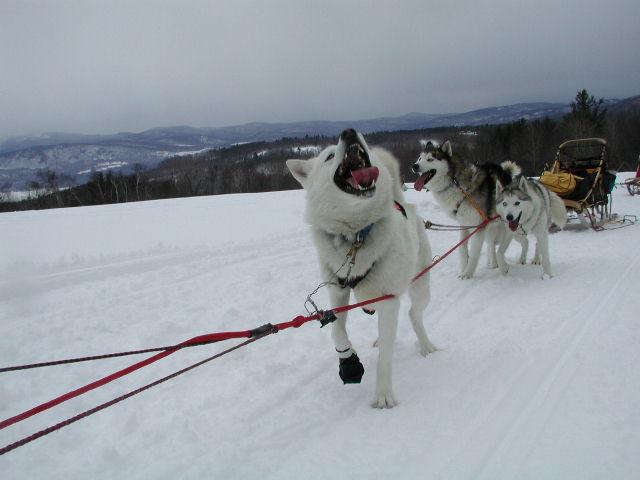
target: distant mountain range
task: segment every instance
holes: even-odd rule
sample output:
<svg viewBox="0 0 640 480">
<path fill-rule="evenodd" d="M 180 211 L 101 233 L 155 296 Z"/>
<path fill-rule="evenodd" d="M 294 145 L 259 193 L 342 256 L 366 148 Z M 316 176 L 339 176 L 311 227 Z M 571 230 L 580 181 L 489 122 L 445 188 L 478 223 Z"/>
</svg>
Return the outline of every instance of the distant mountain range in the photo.
<svg viewBox="0 0 640 480">
<path fill-rule="evenodd" d="M 538 102 L 486 108 L 463 113 L 439 114 L 410 113 L 402 116 L 350 121 L 314 121 L 283 123 L 250 123 L 242 125 L 212 128 L 201 128 L 185 126 L 155 128 L 139 133 L 126 132 L 109 135 L 90 135 L 67 133 L 48 133 L 39 135 L 19 136 L 8 138 L 0 143 L 0 185 L 10 183 L 14 189 L 24 187 L 35 175 L 38 170 L 49 169 L 69 176 L 78 182 L 85 181 L 91 171 L 115 169 L 129 172 L 135 163 L 150 167 L 169 157 L 241 143 L 273 140 L 284 137 L 301 137 L 319 135 L 335 136 L 348 126 L 363 132 L 411 130 L 450 126 L 473 126 L 505 123 L 524 118 L 530 120 L 545 117 L 558 117 L 570 110 L 567 104 Z M 635 99 L 636 103 L 640 96 L 621 101 L 608 99 L 607 103 L 613 107 Z"/>
</svg>

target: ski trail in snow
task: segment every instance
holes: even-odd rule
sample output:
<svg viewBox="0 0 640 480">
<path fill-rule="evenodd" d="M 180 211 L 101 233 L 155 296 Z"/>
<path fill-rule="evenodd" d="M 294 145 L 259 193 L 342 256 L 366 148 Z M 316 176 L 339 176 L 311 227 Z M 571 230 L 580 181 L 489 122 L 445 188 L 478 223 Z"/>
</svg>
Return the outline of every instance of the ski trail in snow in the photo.
<svg viewBox="0 0 640 480">
<path fill-rule="evenodd" d="M 502 469 L 501 465 L 509 449 L 513 450 L 514 443 L 519 442 L 518 455 L 522 459 L 531 448 L 543 428 L 550 413 L 557 403 L 557 398 L 564 389 L 578 367 L 580 363 L 568 364 L 580 346 L 588 342 L 592 342 L 599 332 L 599 326 L 605 321 L 609 322 L 616 321 L 615 317 L 604 316 L 604 311 L 613 307 L 625 299 L 631 297 L 630 290 L 638 285 L 629 281 L 631 274 L 640 264 L 639 257 L 635 257 L 601 300 L 595 295 L 596 304 L 589 315 L 583 317 L 579 315 L 574 317 L 574 323 L 583 322 L 576 333 L 569 337 L 574 339 L 569 344 L 539 387 L 530 401 L 524 407 L 483 467 L 478 473 L 480 479 L 494 479 Z M 533 416 L 541 417 L 534 421 L 530 421 Z M 556 397 L 554 401 L 549 401 L 550 397 Z"/>
<path fill-rule="evenodd" d="M 607 319 L 603 312 L 629 296 L 629 291 L 637 284 L 629 281 L 631 272 L 638 268 L 640 258 L 636 257 L 608 288 L 604 298 L 594 295 L 573 315 L 556 329 L 555 334 L 564 339 L 570 339 L 569 343 L 555 346 L 552 354 L 545 352 L 532 357 L 522 364 L 511 376 L 512 380 L 501 388 L 501 393 L 496 396 L 486 412 L 474 426 L 468 440 L 437 476 L 442 479 L 465 478 L 494 479 L 502 477 L 505 459 L 513 449 L 521 461 L 531 448 L 555 404 L 548 399 L 559 396 L 579 364 L 568 366 L 570 360 L 580 346 L 597 335 L 599 325 Z M 603 275 L 605 281 L 613 276 Z M 515 458 L 511 457 L 508 462 L 513 464 Z M 482 445 L 477 443 L 481 437 Z"/>
</svg>

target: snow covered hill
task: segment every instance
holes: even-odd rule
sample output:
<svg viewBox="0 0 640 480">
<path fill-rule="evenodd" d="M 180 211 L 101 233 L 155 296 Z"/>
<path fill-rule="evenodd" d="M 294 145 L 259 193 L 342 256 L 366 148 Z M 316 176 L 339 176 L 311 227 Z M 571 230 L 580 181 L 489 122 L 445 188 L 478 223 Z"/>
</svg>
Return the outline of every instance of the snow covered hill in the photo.
<svg viewBox="0 0 640 480">
<path fill-rule="evenodd" d="M 136 162 L 150 169 L 166 158 L 177 155 L 181 152 L 194 152 L 241 143 L 261 141 L 271 141 L 286 137 L 302 138 L 308 135 L 337 135 L 346 128 L 355 128 L 363 132 L 407 130 L 445 126 L 505 123 L 523 118 L 530 120 L 546 116 L 557 117 L 569 111 L 569 106 L 561 103 L 535 102 L 485 108 L 463 113 L 437 114 L 412 113 L 397 117 L 386 117 L 349 121 L 310 121 L 283 123 L 256 122 L 240 125 L 221 127 L 201 127 L 179 126 L 153 128 L 139 133 L 124 132 L 107 135 L 88 135 L 68 133 L 50 133 L 12 137 L 0 142 L 0 182 L 22 188 L 35 178 L 37 171 L 41 169 L 52 169 L 58 173 L 71 176 L 74 182 L 81 183 L 88 181 L 88 174 L 83 170 L 101 170 L 106 162 L 128 174 Z"/>
<path fill-rule="evenodd" d="M 350 333 L 366 369 L 362 384 L 342 386 L 328 330 L 313 324 L 275 334 L 97 414 L 0 457 L 1 478 L 130 479 L 164 478 L 357 479 L 631 479 L 640 472 L 640 325 L 636 300 L 640 276 L 640 226 L 602 232 L 568 230 L 550 236 L 554 279 L 541 281 L 539 267 L 514 265 L 506 278 L 482 263 L 474 280 L 457 280 L 457 255 L 447 259 L 432 272 L 432 299 L 424 322 L 439 351 L 425 359 L 419 355 L 403 301 L 394 367 L 395 392 L 400 406 L 382 411 L 370 408 L 375 374 L 375 320 L 359 312 L 351 314 Z M 0 366 L 170 344 L 207 332 L 244 329 L 288 320 L 304 312 L 303 301 L 321 280 L 310 235 L 303 221 L 303 191 L 191 198 L 120 205 L 0 214 Z M 139 360 L 128 358 L 0 374 L 0 421 Z M 222 350 L 220 344 L 184 350 L 111 384 L 0 431 L 0 447 Z M 425 219 L 448 222 L 428 193 L 407 192 Z M 619 189 L 614 192 L 614 212 L 640 215 L 640 200 Z M 428 232 L 435 254 L 456 243 L 457 233 Z M 320 304 L 328 308 L 326 292 L 320 291 Z M 514 245 L 508 254 L 512 264 L 518 250 Z"/>
</svg>

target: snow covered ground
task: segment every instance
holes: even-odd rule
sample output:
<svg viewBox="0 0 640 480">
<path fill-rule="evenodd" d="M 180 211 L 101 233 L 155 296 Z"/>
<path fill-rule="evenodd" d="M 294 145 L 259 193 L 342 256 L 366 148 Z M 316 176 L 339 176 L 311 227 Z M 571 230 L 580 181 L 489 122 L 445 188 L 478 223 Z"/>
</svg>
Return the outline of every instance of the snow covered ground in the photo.
<svg viewBox="0 0 640 480">
<path fill-rule="evenodd" d="M 400 405 L 392 410 L 371 409 L 375 366 L 375 320 L 359 312 L 351 313 L 350 334 L 366 369 L 362 384 L 342 386 L 328 330 L 312 324 L 273 335 L 0 457 L 1 478 L 142 479 L 152 478 L 304 479 L 628 479 L 640 476 L 640 325 L 637 300 L 640 281 L 640 225 L 613 231 L 563 231 L 550 237 L 554 279 L 541 281 L 541 267 L 513 265 L 506 278 L 482 263 L 474 280 L 457 279 L 457 254 L 441 263 L 432 273 L 432 299 L 425 320 L 430 337 L 441 350 L 425 359 L 419 355 L 404 301 L 394 366 L 395 393 Z M 320 281 L 314 249 L 303 219 L 303 191 L 220 196 L 57 210 L 0 214 L 0 366 L 176 343 L 202 333 L 252 328 L 268 322 L 282 322 L 302 313 L 305 297 Z M 128 357 L 98 362 L 0 374 L 0 421 L 141 359 Z M 181 351 L 127 377 L 0 431 L 2 446 L 222 350 L 219 344 Z M 409 191 L 407 195 L 431 221 L 447 221 L 428 193 Z M 614 212 L 640 215 L 640 200 L 617 188 L 614 195 Z M 456 241 L 457 233 L 428 232 L 434 253 L 443 252 Z M 508 253 L 512 263 L 518 252 L 515 244 Z M 327 307 L 325 291 L 320 293 L 320 305 Z"/>
</svg>

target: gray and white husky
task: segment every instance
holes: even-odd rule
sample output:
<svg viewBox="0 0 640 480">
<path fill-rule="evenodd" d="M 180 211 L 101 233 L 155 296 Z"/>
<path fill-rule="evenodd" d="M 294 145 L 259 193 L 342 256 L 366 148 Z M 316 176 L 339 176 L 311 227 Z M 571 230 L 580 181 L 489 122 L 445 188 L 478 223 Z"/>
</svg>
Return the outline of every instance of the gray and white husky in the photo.
<svg viewBox="0 0 640 480">
<path fill-rule="evenodd" d="M 430 141 L 425 144 L 424 150 L 412 167 L 412 171 L 420 176 L 413 186 L 418 192 L 427 186 L 442 209 L 462 226 L 470 226 L 479 225 L 484 219 L 478 209 L 482 210 L 488 217 L 495 216 L 495 190 L 497 181 L 507 185 L 514 176 L 520 173 L 520 169 L 514 162 L 506 161 L 499 165 L 491 163 L 475 166 L 461 160 L 453 155 L 450 141 L 446 141 L 441 145 L 434 141 Z M 471 238 L 468 247 L 466 242 L 460 247 L 461 268 L 459 277 L 463 279 L 471 278 L 474 274 L 479 260 L 483 242 L 487 241 L 488 262 L 490 268 L 498 268 L 496 247 L 505 233 L 505 226 L 500 222 L 495 221 L 490 223 Z M 469 234 L 468 230 L 460 230 L 460 240 Z M 523 254 L 526 258 L 526 252 L 523 244 Z"/>
<path fill-rule="evenodd" d="M 498 181 L 496 185 L 496 211 L 501 218 L 508 226 L 508 230 L 498 249 L 497 256 L 499 268 L 505 275 L 508 271 L 508 266 L 505 259 L 505 253 L 512 238 L 516 235 L 521 235 L 525 236 L 530 233 L 536 237 L 536 243 L 533 264 L 542 264 L 543 270 L 542 279 L 552 277 L 549 252 L 548 232 L 552 222 L 559 228 L 563 228 L 567 221 L 567 214 L 565 206 L 560 197 L 549 190 L 537 180 L 521 176 L 504 187 Z"/>
<path fill-rule="evenodd" d="M 331 302 L 334 307 L 347 304 L 353 291 L 358 302 L 387 294 L 394 294 L 394 298 L 375 304 L 378 317 L 378 360 L 376 390 L 373 406 L 380 408 L 392 408 L 396 403 L 392 388 L 392 359 L 400 306 L 399 295 L 408 290 L 411 301 L 410 320 L 419 341 L 420 353 L 425 355 L 436 350 L 427 335 L 422 322 L 422 316 L 430 298 L 428 274 L 412 283 L 413 276 L 432 263 L 431 251 L 422 220 L 416 215 L 415 206 L 405 203 L 401 187 L 398 162 L 390 153 L 380 148 L 370 148 L 361 134 L 350 128 L 341 134 L 337 145 L 327 147 L 315 158 L 308 160 L 287 160 L 287 166 L 306 191 L 306 220 L 310 224 L 324 280 L 329 283 Z M 364 371 L 346 331 L 346 313 L 340 313 L 332 326 L 332 336 L 340 361 L 339 373 L 344 383 L 359 383 Z"/>
</svg>

